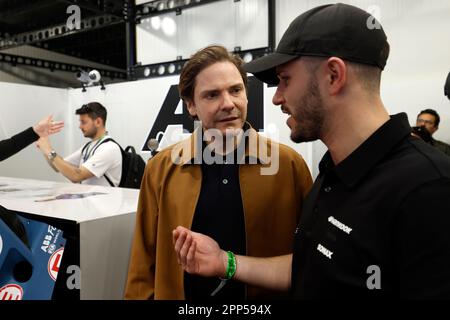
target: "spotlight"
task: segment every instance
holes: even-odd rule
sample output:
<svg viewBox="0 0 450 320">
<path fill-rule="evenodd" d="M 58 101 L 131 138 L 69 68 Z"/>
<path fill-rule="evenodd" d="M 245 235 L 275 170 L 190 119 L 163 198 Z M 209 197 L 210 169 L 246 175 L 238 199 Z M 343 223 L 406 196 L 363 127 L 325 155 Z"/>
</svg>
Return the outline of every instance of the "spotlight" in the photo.
<svg viewBox="0 0 450 320">
<path fill-rule="evenodd" d="M 161 65 L 158 67 L 158 71 L 157 71 L 159 75 L 163 75 L 165 72 L 165 66 Z"/>
<path fill-rule="evenodd" d="M 144 70 L 144 76 L 147 77 L 149 76 L 151 71 L 149 67 L 146 67 Z"/>
<path fill-rule="evenodd" d="M 157 10 L 160 11 L 164 10 L 165 9 L 165 5 L 164 2 L 159 2 L 157 5 Z"/>
<path fill-rule="evenodd" d="M 253 60 L 253 56 L 252 53 L 249 52 L 245 54 L 243 58 L 244 62 L 247 63 L 251 62 Z"/>
<path fill-rule="evenodd" d="M 169 9 L 173 9 L 175 5 L 175 1 L 173 0 L 169 0 L 168 3 L 169 4 L 167 4 Z"/>
<path fill-rule="evenodd" d="M 158 16 L 154 16 L 156 17 L 152 17 L 150 20 L 151 27 L 155 30 L 159 30 L 161 27 L 161 18 Z"/>
<path fill-rule="evenodd" d="M 100 81 L 101 80 L 101 76 L 100 72 L 96 70 L 91 70 L 93 71 L 89 72 L 89 78 L 92 83 L 95 83 Z"/>
<path fill-rule="evenodd" d="M 89 73 L 80 69 L 75 73 L 76 79 L 82 83 L 86 84 L 90 82 Z"/>
<path fill-rule="evenodd" d="M 174 63 L 170 64 L 168 68 L 168 72 L 171 74 L 174 73 L 176 68 L 174 64 L 172 64 Z"/>
<path fill-rule="evenodd" d="M 80 81 L 82 85 L 82 92 L 86 92 L 86 87 L 98 83 L 101 85 L 101 90 L 105 90 L 104 84 L 102 80 L 101 79 L 101 75 L 99 71 L 97 70 L 91 70 L 89 73 L 81 69 L 77 71 L 75 75 L 78 81 Z"/>
<path fill-rule="evenodd" d="M 168 36 L 173 36 L 175 35 L 177 31 L 177 27 L 176 23 L 172 17 L 165 17 L 162 19 L 162 23 L 161 25 L 163 33 Z"/>
</svg>

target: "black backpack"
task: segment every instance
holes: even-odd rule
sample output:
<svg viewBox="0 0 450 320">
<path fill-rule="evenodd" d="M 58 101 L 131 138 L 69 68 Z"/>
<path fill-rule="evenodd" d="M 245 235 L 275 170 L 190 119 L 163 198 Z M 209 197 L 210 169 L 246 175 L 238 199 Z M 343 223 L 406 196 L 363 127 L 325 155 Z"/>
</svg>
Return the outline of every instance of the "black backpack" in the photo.
<svg viewBox="0 0 450 320">
<path fill-rule="evenodd" d="M 133 146 L 127 146 L 124 151 L 121 146 L 116 141 L 111 138 L 107 138 L 100 143 L 96 146 L 91 155 L 93 155 L 98 147 L 102 144 L 106 142 L 111 141 L 117 144 L 121 150 L 122 158 L 122 174 L 120 182 L 118 187 L 127 188 L 131 188 L 140 189 L 141 180 L 144 173 L 146 164 L 145 163 L 141 156 L 137 154 Z M 110 179 L 109 179 L 106 174 L 104 176 L 110 185 L 114 188 L 114 185 Z M 84 151 L 91 142 L 90 142 L 83 147 L 82 154 Z"/>
</svg>

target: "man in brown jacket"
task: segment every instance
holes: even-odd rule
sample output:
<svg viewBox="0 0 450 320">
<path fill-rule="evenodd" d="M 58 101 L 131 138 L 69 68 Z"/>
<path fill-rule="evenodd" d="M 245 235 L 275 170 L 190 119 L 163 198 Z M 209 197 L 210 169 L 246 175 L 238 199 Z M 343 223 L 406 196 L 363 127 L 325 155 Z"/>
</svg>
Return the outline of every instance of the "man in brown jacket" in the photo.
<svg viewBox="0 0 450 320">
<path fill-rule="evenodd" d="M 200 300 L 214 298 L 222 299 L 273 298 L 275 293 L 235 282 L 226 283 L 217 278 L 211 279 L 189 275 L 178 265 L 172 242 L 172 230 L 179 225 L 209 235 L 217 240 L 223 248 L 233 253 L 264 257 L 291 253 L 294 232 L 299 219 L 302 202 L 312 183 L 309 171 L 302 157 L 295 151 L 260 135 L 246 123 L 247 107 L 246 74 L 241 67 L 242 61 L 237 57 L 230 55 L 224 47 L 210 46 L 196 53 L 185 66 L 180 77 L 179 91 L 192 117 L 201 121 L 201 127 L 195 130 L 190 138 L 162 151 L 148 162 L 142 183 L 138 207 L 136 228 L 125 295 L 125 299 L 177 299 Z M 282 184 L 283 192 L 277 192 Z"/>
</svg>

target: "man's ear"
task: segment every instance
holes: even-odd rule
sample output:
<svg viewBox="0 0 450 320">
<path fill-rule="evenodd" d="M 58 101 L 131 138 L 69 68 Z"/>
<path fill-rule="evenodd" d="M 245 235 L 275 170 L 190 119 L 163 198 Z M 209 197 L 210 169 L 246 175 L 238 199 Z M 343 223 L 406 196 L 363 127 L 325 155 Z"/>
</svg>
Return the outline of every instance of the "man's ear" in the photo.
<svg viewBox="0 0 450 320">
<path fill-rule="evenodd" d="M 189 113 L 192 117 L 196 117 L 197 116 L 197 112 L 194 102 L 191 100 L 186 100 L 186 105 Z"/>
<path fill-rule="evenodd" d="M 94 122 L 96 127 L 98 127 L 102 126 L 103 122 L 102 118 L 98 117 L 94 120 Z"/>
<path fill-rule="evenodd" d="M 327 78 L 329 94 L 331 95 L 335 95 L 341 92 L 345 85 L 347 81 L 347 74 L 348 70 L 347 66 L 343 60 L 336 57 L 332 57 L 327 60 L 326 67 Z"/>
</svg>

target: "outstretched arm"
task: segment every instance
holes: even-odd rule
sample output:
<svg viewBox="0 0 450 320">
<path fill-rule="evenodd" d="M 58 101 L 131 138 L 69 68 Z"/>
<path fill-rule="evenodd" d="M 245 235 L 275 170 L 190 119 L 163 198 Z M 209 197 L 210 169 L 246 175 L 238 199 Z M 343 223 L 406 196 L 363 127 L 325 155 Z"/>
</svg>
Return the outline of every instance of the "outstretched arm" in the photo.
<svg viewBox="0 0 450 320">
<path fill-rule="evenodd" d="M 60 132 L 64 126 L 64 122 L 62 121 L 53 121 L 53 116 L 51 115 L 42 119 L 35 125 L 33 127 L 34 132 L 40 137 L 44 137 Z"/>
<path fill-rule="evenodd" d="M 0 161 L 4 160 L 15 154 L 23 149 L 36 140 L 40 137 L 47 136 L 51 134 L 56 133 L 60 131 L 65 124 L 61 121 L 53 122 L 52 116 L 48 116 L 40 121 L 34 126 L 27 129 L 11 137 L 11 138 L 0 141 Z"/>
<path fill-rule="evenodd" d="M 220 249 L 216 241 L 209 237 L 199 233 L 193 232 L 183 227 L 179 226 L 173 232 L 173 240 L 179 263 L 186 272 L 207 277 L 219 277 L 223 278 L 225 276 L 228 257 L 226 252 Z M 275 290 L 281 290 L 285 291 L 289 290 L 291 283 L 291 274 L 292 254 L 282 256 L 266 258 L 259 258 L 236 255 L 236 260 L 237 268 L 233 279 L 252 285 Z"/>
</svg>

